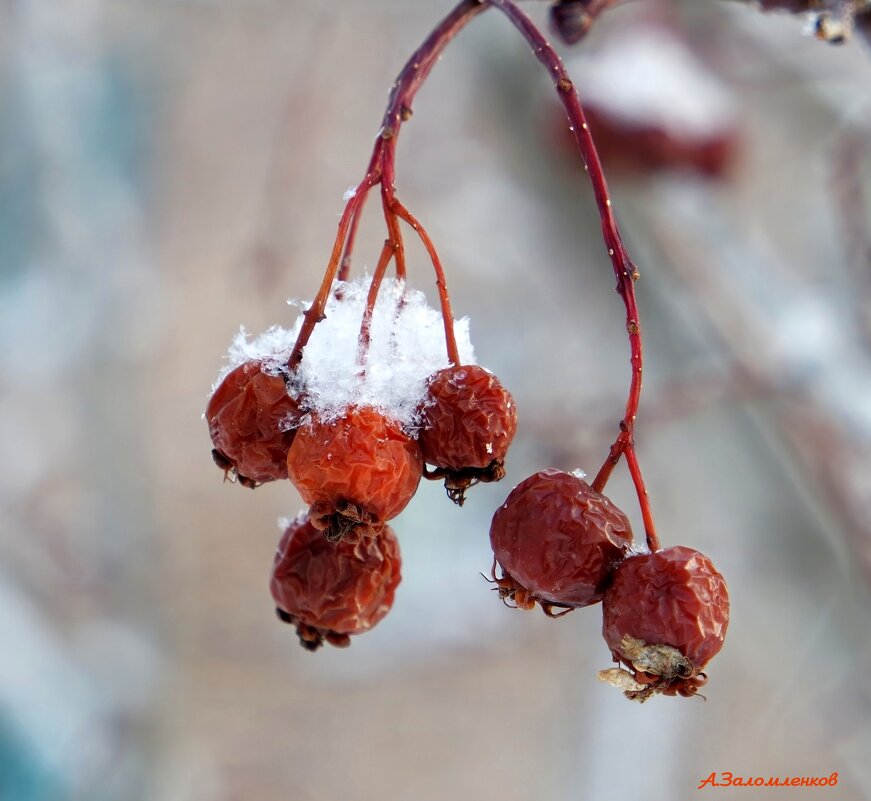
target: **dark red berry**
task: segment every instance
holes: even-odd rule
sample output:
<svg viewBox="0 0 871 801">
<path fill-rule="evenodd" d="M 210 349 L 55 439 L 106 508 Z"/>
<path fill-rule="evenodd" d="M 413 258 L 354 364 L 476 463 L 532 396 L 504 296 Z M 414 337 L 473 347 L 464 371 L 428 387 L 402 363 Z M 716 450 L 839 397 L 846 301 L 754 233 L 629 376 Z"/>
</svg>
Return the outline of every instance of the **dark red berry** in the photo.
<svg viewBox="0 0 871 801">
<path fill-rule="evenodd" d="M 726 583 L 709 558 L 691 548 L 677 546 L 628 558 L 617 569 L 603 602 L 603 634 L 615 660 L 623 663 L 630 669 L 632 678 L 641 686 L 627 689 L 627 696 L 642 701 L 654 693 L 693 695 L 706 679 L 702 670 L 723 645 L 729 619 L 729 598 Z"/>
<path fill-rule="evenodd" d="M 548 468 L 529 477 L 515 488 L 494 515 L 490 530 L 490 537 L 495 559 L 505 574 L 497 580 L 502 598 L 509 598 L 522 608 L 531 608 L 537 600 L 547 613 L 553 605 L 571 608 L 586 606 L 601 600 L 613 569 L 625 556 L 632 544 L 630 521 L 608 498 L 596 492 L 584 481 L 575 475 Z"/>
<path fill-rule="evenodd" d="M 271 579 L 271 590 L 279 618 L 295 626 L 302 646 L 308 650 L 316 650 L 325 641 L 339 647 L 350 645 L 349 637 L 369 630 L 382 620 L 392 606 L 395 591 L 401 579 L 400 571 L 401 565 L 398 542 L 391 529 L 385 525 L 376 536 L 364 538 L 357 541 L 328 542 L 307 517 L 303 516 L 292 522 L 284 532 L 276 553 Z"/>
<path fill-rule="evenodd" d="M 516 406 L 510 394 L 493 374 L 478 365 L 450 366 L 438 372 L 431 378 L 421 414 L 419 441 L 424 461 L 438 468 L 427 477 L 445 479 L 445 485 L 452 500 L 462 505 L 465 490 L 474 483 L 500 480 L 504 475 L 504 460 L 517 428 Z"/>
<path fill-rule="evenodd" d="M 593 22 L 593 18 L 587 11 L 588 0 L 560 0 L 551 7 L 549 15 L 551 29 L 563 43 L 570 45 L 575 44 L 585 36 Z"/>
<path fill-rule="evenodd" d="M 297 401 L 289 395 L 284 377 L 263 372 L 258 362 L 246 362 L 230 372 L 216 389 L 207 405 L 206 416 L 214 448 L 213 459 L 226 472 L 233 471 L 243 486 L 253 487 L 260 483 L 287 478 L 287 453 L 294 437 L 293 427 L 299 418 L 299 407 Z"/>
<path fill-rule="evenodd" d="M 349 535 L 353 538 L 377 532 L 384 522 L 397 516 L 406 506 L 416 491 L 422 474 L 423 465 L 419 445 L 396 424 L 371 407 L 353 407 L 339 420 L 324 424 L 316 415 L 299 429 L 287 457 L 288 475 L 306 502 L 311 504 L 310 515 L 314 526 L 323 530 L 330 539 L 337 540 Z"/>
</svg>

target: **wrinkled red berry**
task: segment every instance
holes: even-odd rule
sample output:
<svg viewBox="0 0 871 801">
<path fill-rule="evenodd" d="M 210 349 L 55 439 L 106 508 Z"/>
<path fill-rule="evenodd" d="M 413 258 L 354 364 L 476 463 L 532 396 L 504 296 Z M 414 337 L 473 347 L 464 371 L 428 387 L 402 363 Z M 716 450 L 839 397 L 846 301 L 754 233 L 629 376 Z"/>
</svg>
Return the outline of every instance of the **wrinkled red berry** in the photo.
<svg viewBox="0 0 871 801">
<path fill-rule="evenodd" d="M 554 469 L 547 469 L 528 477 L 515 488 L 494 515 L 490 530 L 490 537 L 495 559 L 504 571 L 504 576 L 497 580 L 502 598 L 511 598 L 521 608 L 531 608 L 537 600 L 547 613 L 553 605 L 571 608 L 586 606 L 601 600 L 613 569 L 625 556 L 633 541 L 629 520 L 608 498 L 594 491 L 586 482 L 574 475 Z"/>
<path fill-rule="evenodd" d="M 562 42 L 569 45 L 575 44 L 585 36 L 594 20 L 587 10 L 587 0 L 560 0 L 551 7 L 549 14 L 551 29 Z"/>
<path fill-rule="evenodd" d="M 723 646 L 729 618 L 729 598 L 726 583 L 709 558 L 691 548 L 677 546 L 628 558 L 617 569 L 603 602 L 603 634 L 615 660 L 623 662 L 632 672 L 633 678 L 645 686 L 627 694 L 642 701 L 654 693 L 692 695 L 706 681 L 702 670 Z"/>
<path fill-rule="evenodd" d="M 398 542 L 392 530 L 386 526 L 375 536 L 356 541 L 328 542 L 306 516 L 293 521 L 284 532 L 276 553 L 271 579 L 271 590 L 280 619 L 295 625 L 302 647 L 314 651 L 325 641 L 340 647 L 350 645 L 349 637 L 369 630 L 382 620 L 392 606 L 395 590 L 401 579 L 400 573 L 401 563 Z"/>
<path fill-rule="evenodd" d="M 419 441 L 424 460 L 438 469 L 428 476 L 435 478 L 444 477 L 449 496 L 462 506 L 465 490 L 474 483 L 500 480 L 504 475 L 504 459 L 515 433 L 517 425 L 516 406 L 511 395 L 493 374 L 478 365 L 459 365 L 440 370 L 431 378 L 421 414 Z"/>
<path fill-rule="evenodd" d="M 243 486 L 255 487 L 258 483 L 287 478 L 287 453 L 294 436 L 293 428 L 299 416 L 298 402 L 289 395 L 284 377 L 262 372 L 259 362 L 246 362 L 230 372 L 216 389 L 207 405 L 206 416 L 214 448 L 213 457 L 218 466 L 227 471 L 233 470 Z"/>
<path fill-rule="evenodd" d="M 287 473 L 305 501 L 311 505 L 310 514 L 313 525 L 323 530 L 330 539 L 371 534 L 402 511 L 415 493 L 422 474 L 423 464 L 419 446 L 398 426 L 372 407 L 354 407 L 338 420 L 324 424 L 316 415 L 299 428 L 287 457 Z"/>
</svg>

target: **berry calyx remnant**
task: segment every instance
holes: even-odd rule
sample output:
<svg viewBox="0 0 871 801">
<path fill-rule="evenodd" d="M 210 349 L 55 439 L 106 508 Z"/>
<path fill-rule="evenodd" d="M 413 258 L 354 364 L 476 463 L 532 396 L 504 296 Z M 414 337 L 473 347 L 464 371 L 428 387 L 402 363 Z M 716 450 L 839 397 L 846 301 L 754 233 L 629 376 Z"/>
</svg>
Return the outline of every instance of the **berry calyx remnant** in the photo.
<svg viewBox="0 0 871 801">
<path fill-rule="evenodd" d="M 463 504 L 466 489 L 476 483 L 498 481 L 504 476 L 504 459 L 517 428 L 517 410 L 512 397 L 493 374 L 478 365 L 454 365 L 436 373 L 431 380 L 421 413 L 421 421 L 418 439 L 425 462 L 436 466 L 437 470 L 426 474 L 428 478 L 444 478 L 449 497 L 459 505 Z"/>
<path fill-rule="evenodd" d="M 284 376 L 264 372 L 260 363 L 249 361 L 238 366 L 226 376 L 211 396 L 205 414 L 214 448 L 213 459 L 227 474 L 232 471 L 241 485 L 253 488 L 261 483 L 287 478 L 287 454 L 294 437 L 294 429 L 299 417 L 298 401 L 290 395 Z"/>
<path fill-rule="evenodd" d="M 703 669 L 722 647 L 729 621 L 729 598 L 726 583 L 709 558 L 694 549 L 682 546 L 675 546 L 658 551 L 630 557 L 617 568 L 603 601 L 603 635 L 615 660 L 624 664 L 630 671 L 614 669 L 600 672 L 600 678 L 619 685 L 630 699 L 644 701 L 655 693 L 693 695 L 707 681 Z"/>
<path fill-rule="evenodd" d="M 512 600 L 521 608 L 532 608 L 537 600 L 547 614 L 554 605 L 569 608 L 588 606 L 601 600 L 613 569 L 624 559 L 632 544 L 632 533 L 628 518 L 606 497 L 595 491 L 578 476 L 554 469 L 547 469 L 532 475 L 519 484 L 493 516 L 490 535 L 495 561 L 503 570 L 502 578 L 494 577 L 502 598 Z"/>
<path fill-rule="evenodd" d="M 384 525 L 377 535 L 356 541 L 328 542 L 307 516 L 300 516 L 285 529 L 278 546 L 271 575 L 271 591 L 279 618 L 295 627 L 302 647 L 311 651 L 317 650 L 325 641 L 337 647 L 347 647 L 350 643 L 350 636 L 368 631 L 384 618 L 392 606 L 395 591 L 401 579 L 401 562 L 398 542 L 392 530 Z"/>
<path fill-rule="evenodd" d="M 409 502 L 417 489 L 423 470 L 423 461 L 418 444 L 396 424 L 372 407 L 353 407 L 337 420 L 326 422 L 314 414 L 298 430 L 287 456 L 287 474 L 310 507 L 311 523 L 333 541 L 371 535 L 379 531 L 385 522 L 397 516 Z"/>
</svg>

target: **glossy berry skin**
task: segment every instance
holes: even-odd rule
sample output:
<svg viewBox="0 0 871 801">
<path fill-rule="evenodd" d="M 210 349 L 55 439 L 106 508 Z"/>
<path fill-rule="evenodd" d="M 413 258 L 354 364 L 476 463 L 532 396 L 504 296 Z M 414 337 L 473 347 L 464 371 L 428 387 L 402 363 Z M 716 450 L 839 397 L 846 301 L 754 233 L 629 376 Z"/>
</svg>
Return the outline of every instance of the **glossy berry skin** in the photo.
<svg viewBox="0 0 871 801">
<path fill-rule="evenodd" d="M 697 676 L 722 647 L 729 622 L 729 598 L 726 583 L 709 558 L 692 548 L 677 546 L 650 553 L 640 554 L 624 561 L 615 572 L 612 583 L 603 602 L 603 635 L 615 659 L 638 671 L 637 657 L 627 653 L 625 637 L 629 637 L 647 644 L 672 646 L 688 661 L 675 676 L 665 676 L 681 694 L 692 694 L 694 687 L 690 684 L 688 692 L 682 692 L 681 682 Z"/>
<path fill-rule="evenodd" d="M 377 536 L 364 538 L 354 543 L 347 541 L 332 544 L 324 538 L 323 532 L 315 528 L 307 517 L 302 516 L 290 524 L 284 532 L 277 549 L 271 577 L 271 590 L 279 618 L 296 626 L 301 645 L 308 650 L 315 650 L 325 641 L 340 647 L 350 644 L 349 637 L 369 630 L 385 616 L 392 606 L 395 590 L 401 579 L 401 563 L 398 542 L 392 530 L 385 525 Z"/>
<path fill-rule="evenodd" d="M 460 365 L 442 369 L 430 379 L 426 401 L 421 410 L 421 425 L 418 439 L 425 462 L 439 468 L 434 477 L 446 477 L 446 485 L 452 498 L 461 503 L 463 490 L 477 481 L 494 481 L 504 477 L 504 460 L 517 428 L 516 406 L 510 394 L 493 374 L 478 365 Z M 450 492 L 456 488 L 458 497 Z"/>
<path fill-rule="evenodd" d="M 298 402 L 289 395 L 284 378 L 262 372 L 259 362 L 246 362 L 230 372 L 216 389 L 207 405 L 206 416 L 214 449 L 213 456 L 217 464 L 226 471 L 233 470 L 243 485 L 253 487 L 260 483 L 287 478 L 286 458 L 295 433 L 292 428 L 299 416 Z"/>
<path fill-rule="evenodd" d="M 574 475 L 554 469 L 547 469 L 528 477 L 515 488 L 494 515 L 489 533 L 495 559 L 505 572 L 505 578 L 498 580 L 501 588 L 519 590 L 543 605 L 554 604 L 571 608 L 587 606 L 601 600 L 613 569 L 625 556 L 633 541 L 629 520 L 608 498 L 594 491 L 586 482 Z"/>
<path fill-rule="evenodd" d="M 310 512 L 314 526 L 323 529 L 332 540 L 351 534 L 359 535 L 372 533 L 403 510 L 415 493 L 422 474 L 423 462 L 418 444 L 397 425 L 372 407 L 353 407 L 339 420 L 325 424 L 314 414 L 310 421 L 299 428 L 287 457 L 288 475 L 306 502 L 312 505 Z"/>
</svg>

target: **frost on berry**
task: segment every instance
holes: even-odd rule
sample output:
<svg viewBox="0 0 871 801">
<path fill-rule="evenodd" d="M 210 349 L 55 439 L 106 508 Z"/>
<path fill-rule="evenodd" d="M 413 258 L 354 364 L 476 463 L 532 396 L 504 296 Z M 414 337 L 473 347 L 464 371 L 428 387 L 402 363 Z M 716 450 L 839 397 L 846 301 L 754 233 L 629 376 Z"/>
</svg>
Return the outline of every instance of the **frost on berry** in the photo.
<svg viewBox="0 0 871 801">
<path fill-rule="evenodd" d="M 422 474 L 423 462 L 418 444 L 396 424 L 372 407 L 353 407 L 337 420 L 327 423 L 315 415 L 299 428 L 287 457 L 287 473 L 310 508 L 312 524 L 323 531 L 328 539 L 336 541 L 346 537 L 353 539 L 377 532 L 385 522 L 397 516 L 405 507 L 415 493 Z"/>
<path fill-rule="evenodd" d="M 474 483 L 497 481 L 504 476 L 504 460 L 517 428 L 516 406 L 511 395 L 493 374 L 478 365 L 449 366 L 432 376 L 422 411 L 418 439 L 425 462 L 438 468 L 427 477 L 444 479 L 448 494 L 459 506 L 463 504 L 465 490 Z"/>
<path fill-rule="evenodd" d="M 238 366 L 225 376 L 210 398 L 205 415 L 214 448 L 213 459 L 226 473 L 233 471 L 241 484 L 253 488 L 257 484 L 287 477 L 286 460 L 299 414 L 298 402 L 289 395 L 284 376 L 265 373 L 260 362 L 247 361 Z"/>
<path fill-rule="evenodd" d="M 295 626 L 301 645 L 312 652 L 326 641 L 335 646 L 344 647 L 350 644 L 350 636 L 367 631 L 376 625 L 390 610 L 399 581 L 401 564 L 398 542 L 392 530 L 384 525 L 376 536 L 363 538 L 357 541 L 328 542 L 306 516 L 301 516 L 287 526 L 279 543 L 271 576 L 271 590 L 279 619 Z"/>
<path fill-rule="evenodd" d="M 603 635 L 615 660 L 624 664 L 637 687 L 619 685 L 630 699 L 643 701 L 657 693 L 691 696 L 707 681 L 703 669 L 722 647 L 729 621 L 729 597 L 724 579 L 707 557 L 691 548 L 676 546 L 662 550 L 630 557 L 618 567 L 603 602 Z M 617 668 L 599 674 L 601 678 L 614 684 Z"/>
<path fill-rule="evenodd" d="M 633 543 L 629 520 L 608 498 L 598 493 L 576 475 L 553 469 L 547 469 L 530 476 L 515 488 L 494 515 L 489 534 L 495 560 L 502 568 L 503 576 L 495 579 L 502 598 L 513 600 L 520 608 L 531 608 L 537 600 L 548 614 L 554 606 L 569 608 L 583 607 L 601 601 L 614 567 L 622 561 Z"/>
</svg>

